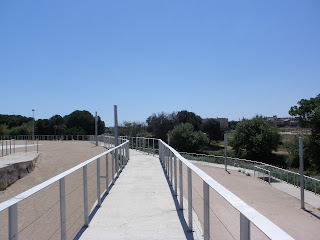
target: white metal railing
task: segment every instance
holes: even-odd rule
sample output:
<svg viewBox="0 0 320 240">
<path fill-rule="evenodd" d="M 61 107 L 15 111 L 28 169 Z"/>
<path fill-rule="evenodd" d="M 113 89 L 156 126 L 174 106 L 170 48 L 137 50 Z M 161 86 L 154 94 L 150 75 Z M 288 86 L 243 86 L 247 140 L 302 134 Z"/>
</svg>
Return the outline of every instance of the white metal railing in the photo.
<svg viewBox="0 0 320 240">
<path fill-rule="evenodd" d="M 261 162 L 250 160 L 237 158 L 227 157 L 227 162 L 226 160 L 227 165 L 232 166 L 237 166 L 243 168 L 264 172 L 268 170 L 270 174 L 270 178 L 273 178 L 287 183 L 295 186 L 300 188 L 300 174 L 295 172 L 278 167 L 268 164 Z M 193 160 L 197 160 L 220 164 L 224 164 L 224 156 L 211 155 L 201 154 L 194 153 L 180 152 L 180 154 L 188 159 Z M 315 178 L 304 175 L 304 189 L 319 195 L 320 193 L 320 180 Z"/>
<path fill-rule="evenodd" d="M 2 140 L 0 144 L 1 150 L 1 157 L 16 153 L 16 149 L 19 148 L 19 149 L 22 148 L 24 149 L 24 152 L 28 152 L 28 147 L 31 147 L 36 146 L 37 151 L 38 153 L 38 148 L 39 144 L 38 143 L 38 139 L 36 140 L 36 144 L 32 144 L 32 141 L 30 140 L 18 140 L 13 139 L 9 140 Z"/>
<path fill-rule="evenodd" d="M 34 194 L 39 192 L 50 185 L 59 182 L 60 196 L 60 233 L 61 239 L 66 239 L 66 197 L 65 178 L 69 175 L 80 169 L 83 171 L 83 180 L 82 184 L 83 190 L 83 206 L 84 222 L 83 226 L 87 227 L 89 222 L 88 195 L 88 177 L 87 166 L 91 163 L 96 162 L 97 168 L 97 202 L 96 206 L 101 206 L 101 196 L 105 193 L 109 193 L 109 188 L 117 178 L 129 159 L 129 141 L 119 140 L 123 142 L 117 146 L 110 149 L 68 170 L 38 185 L 0 204 L 0 212 L 8 210 L 8 239 L 18 239 L 19 230 L 18 227 L 18 204 Z M 106 157 L 106 176 L 100 176 L 100 160 L 102 157 Z M 106 178 L 106 185 L 102 194 L 101 193 L 100 178 Z M 112 167 L 111 170 L 108 163 L 108 156 L 111 155 Z M 109 177 L 113 178 L 111 183 L 109 186 Z M 107 173 L 112 172 L 111 176 Z M 103 143 L 107 140 L 104 138 Z"/>
<path fill-rule="evenodd" d="M 257 173 L 257 177 L 262 179 L 264 182 L 267 175 L 268 181 L 269 185 L 270 184 L 271 174 L 270 176 L 270 171 L 266 169 L 256 166 L 254 166 L 254 177 L 256 177 L 256 171 Z M 261 171 L 262 173 L 262 178 L 260 175 Z"/>
<path fill-rule="evenodd" d="M 38 139 L 41 141 L 46 140 L 46 141 L 59 140 L 70 140 L 87 141 L 88 139 L 88 135 L 35 135 L 35 140 Z M 1 136 L 1 140 L 9 140 L 13 139 L 18 140 L 33 140 L 32 135 L 3 135 L 5 136 Z"/>
<path fill-rule="evenodd" d="M 211 238 L 210 233 L 210 220 L 209 190 L 210 188 L 217 192 L 222 197 L 234 208 L 240 213 L 240 239 L 250 239 L 250 223 L 254 225 L 266 236 L 271 239 L 293 239 L 293 238 L 264 216 L 248 205 L 235 195 L 221 185 L 204 172 L 191 163 L 191 162 L 183 157 L 174 149 L 159 139 L 159 150 L 160 152 L 159 157 L 171 185 L 172 185 L 176 195 L 180 191 L 180 208 L 183 209 L 183 188 L 182 165 L 183 164 L 187 167 L 188 205 L 188 214 L 189 218 L 188 225 L 190 230 L 192 230 L 192 182 L 191 173 L 194 173 L 199 176 L 203 183 L 203 211 L 204 215 L 203 219 L 204 239 L 207 240 Z M 177 160 L 179 163 L 179 173 L 177 173 Z M 176 183 L 179 182 L 179 187 Z"/>
<path fill-rule="evenodd" d="M 154 155 L 159 154 L 159 152 L 158 139 L 154 138 L 138 137 L 132 137 L 131 142 L 131 148 L 134 149 Z"/>
</svg>

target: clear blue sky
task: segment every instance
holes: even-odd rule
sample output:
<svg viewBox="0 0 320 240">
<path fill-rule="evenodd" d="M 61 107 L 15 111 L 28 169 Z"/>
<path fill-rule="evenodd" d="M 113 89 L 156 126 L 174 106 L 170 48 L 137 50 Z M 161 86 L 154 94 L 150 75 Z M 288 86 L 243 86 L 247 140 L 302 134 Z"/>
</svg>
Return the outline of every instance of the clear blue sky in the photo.
<svg viewBox="0 0 320 240">
<path fill-rule="evenodd" d="M 1 114 L 18 114 L 30 117 L 34 108 L 36 119 L 49 118 L 55 114 L 66 115 L 75 110 L 89 110 L 93 115 L 96 110 L 108 127 L 113 124 L 113 105 L 118 104 L 119 122 L 128 121 L 143 121 L 153 113 L 186 110 L 194 112 L 204 118 L 211 117 L 226 117 L 233 121 L 243 117 L 250 118 L 257 114 L 268 115 L 288 116 L 288 111 L 299 99 L 314 97 L 320 93 L 320 1 L 316 0 L 227 1 L 147 0 L 92 1 L 82 0 L 54 1 L 32 0 L 28 1 L 0 0 L 0 78 Z"/>
</svg>

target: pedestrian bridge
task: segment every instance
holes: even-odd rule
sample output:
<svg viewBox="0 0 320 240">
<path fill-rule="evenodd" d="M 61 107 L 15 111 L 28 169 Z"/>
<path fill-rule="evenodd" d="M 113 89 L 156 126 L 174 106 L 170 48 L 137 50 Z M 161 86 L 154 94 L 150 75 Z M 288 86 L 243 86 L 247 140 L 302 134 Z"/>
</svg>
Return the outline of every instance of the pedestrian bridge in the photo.
<svg viewBox="0 0 320 240">
<path fill-rule="evenodd" d="M 159 139 L 143 139 L 137 138 L 131 141 L 124 139 L 119 139 L 120 144 L 115 147 L 114 137 L 101 137 L 97 140 L 99 144 L 106 147 L 106 151 L 26 191 L 11 199 L 0 204 L 0 212 L 8 215 L 8 226 L 1 226 L 8 229 L 8 239 L 182 239 L 294 239 L 268 219 L 247 204 L 189 161 L 184 158 L 174 149 Z M 45 220 L 38 221 L 27 218 L 30 211 L 39 211 L 38 216 Z M 42 198 L 42 202 L 34 202 L 33 197 L 40 194 Z M 226 216 L 226 220 L 219 218 L 218 211 Z M 52 196 L 53 191 L 55 197 L 47 198 L 48 193 Z"/>
</svg>

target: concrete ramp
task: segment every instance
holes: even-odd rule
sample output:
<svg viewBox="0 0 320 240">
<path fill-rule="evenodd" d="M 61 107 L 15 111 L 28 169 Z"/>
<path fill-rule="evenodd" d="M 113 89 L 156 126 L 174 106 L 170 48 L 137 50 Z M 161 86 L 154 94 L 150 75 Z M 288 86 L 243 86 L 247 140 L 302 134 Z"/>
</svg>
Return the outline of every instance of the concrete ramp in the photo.
<svg viewBox="0 0 320 240">
<path fill-rule="evenodd" d="M 80 239 L 193 239 L 192 233 L 187 231 L 182 227 L 175 204 L 161 165 L 158 158 L 130 150 L 130 160 L 101 206 L 90 223 L 88 228 L 85 230 Z"/>
</svg>

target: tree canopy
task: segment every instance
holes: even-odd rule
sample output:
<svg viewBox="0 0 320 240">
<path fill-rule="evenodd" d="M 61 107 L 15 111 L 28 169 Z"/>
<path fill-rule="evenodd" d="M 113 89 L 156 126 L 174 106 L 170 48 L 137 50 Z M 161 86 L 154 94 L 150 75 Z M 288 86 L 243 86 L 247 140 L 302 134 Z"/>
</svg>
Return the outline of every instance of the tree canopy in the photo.
<svg viewBox="0 0 320 240">
<path fill-rule="evenodd" d="M 194 131 L 194 128 L 191 123 L 182 123 L 178 125 L 171 131 L 170 136 L 170 145 L 176 149 L 180 151 L 191 152 L 193 152 L 199 149 L 199 147 L 208 144 L 208 140 L 206 136 L 203 132 L 199 131 Z"/>
<path fill-rule="evenodd" d="M 189 123 L 193 126 L 195 131 L 201 130 L 200 129 L 200 127 L 202 123 L 202 118 L 194 113 L 184 110 L 183 111 L 179 111 L 176 116 L 176 119 L 175 124 L 177 125 L 183 123 Z"/>
<path fill-rule="evenodd" d="M 310 126 L 311 123 L 312 125 L 311 121 L 316 112 L 316 108 L 320 106 L 320 94 L 319 94 L 314 98 L 310 98 L 309 100 L 305 99 L 301 99 L 298 103 L 299 106 L 294 106 L 290 108 L 289 113 L 292 116 L 300 117 L 299 118 L 300 123 L 304 126 Z"/>
<path fill-rule="evenodd" d="M 307 126 L 311 127 L 311 136 L 304 136 L 304 151 L 306 166 L 313 170 L 320 171 L 320 93 L 314 98 L 310 98 L 309 100 L 305 99 L 301 99 L 298 103 L 299 106 L 294 106 L 289 109 L 289 114 L 293 116 L 298 116 L 302 126 Z M 295 139 L 295 143 L 292 144 L 296 147 L 291 149 L 290 154 L 294 164 L 298 162 L 298 152 L 294 149 L 298 147 L 297 143 L 298 139 Z"/>
<path fill-rule="evenodd" d="M 238 156 L 243 156 L 251 158 L 259 159 L 263 159 L 267 158 L 271 155 L 272 151 L 277 151 L 278 146 L 281 142 L 282 138 L 278 131 L 277 127 L 270 124 L 267 119 L 261 116 L 257 116 L 249 121 L 245 119 L 238 123 L 234 132 L 233 138 L 231 139 L 230 144 L 233 148 Z"/>
<path fill-rule="evenodd" d="M 211 141 L 216 140 L 221 140 L 223 139 L 224 131 L 220 126 L 220 124 L 217 120 L 211 119 L 205 120 L 202 124 L 201 128 L 204 133 L 206 133 L 210 140 Z"/>
<path fill-rule="evenodd" d="M 35 134 L 40 135 L 62 135 L 66 134 L 73 135 L 91 135 L 95 134 L 95 118 L 90 112 L 86 111 L 75 111 L 68 115 L 63 118 L 59 115 L 55 115 L 48 119 L 38 119 L 35 123 Z M 0 135 L 28 135 L 32 134 L 33 129 L 32 122 L 33 118 L 29 118 L 18 115 L 0 115 Z M 98 116 L 98 134 L 104 133 L 105 129 L 105 125 L 103 121 Z"/>
<path fill-rule="evenodd" d="M 147 127 L 145 123 L 137 122 L 130 122 L 126 121 L 121 125 L 119 127 L 119 135 L 122 136 L 135 137 L 138 135 L 141 136 L 147 136 Z"/>
<path fill-rule="evenodd" d="M 147 121 L 147 128 L 150 133 L 156 138 L 162 139 L 162 140 L 166 141 L 167 137 L 167 133 L 173 129 L 175 125 L 176 117 L 176 113 L 167 114 L 167 113 L 162 112 L 157 114 L 152 114 L 151 116 L 147 118 L 146 123 Z"/>
</svg>

